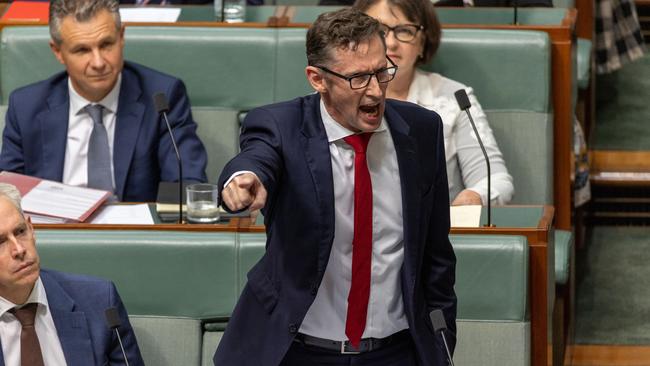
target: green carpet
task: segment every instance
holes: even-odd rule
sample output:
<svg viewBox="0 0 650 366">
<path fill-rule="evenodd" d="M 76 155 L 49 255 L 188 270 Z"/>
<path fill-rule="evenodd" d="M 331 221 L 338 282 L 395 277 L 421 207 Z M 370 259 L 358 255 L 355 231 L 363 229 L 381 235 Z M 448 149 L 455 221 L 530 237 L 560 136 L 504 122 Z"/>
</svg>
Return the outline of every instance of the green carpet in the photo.
<svg viewBox="0 0 650 366">
<path fill-rule="evenodd" d="M 650 55 L 645 55 L 643 58 L 625 66 L 620 70 L 611 74 L 598 76 L 596 83 L 597 92 L 596 103 L 596 123 L 590 148 L 601 150 L 650 150 Z"/>
<path fill-rule="evenodd" d="M 585 250 L 578 253 L 576 297 L 576 344 L 601 344 L 646 345 L 650 344 L 650 226 L 594 226 L 590 242 Z"/>
</svg>

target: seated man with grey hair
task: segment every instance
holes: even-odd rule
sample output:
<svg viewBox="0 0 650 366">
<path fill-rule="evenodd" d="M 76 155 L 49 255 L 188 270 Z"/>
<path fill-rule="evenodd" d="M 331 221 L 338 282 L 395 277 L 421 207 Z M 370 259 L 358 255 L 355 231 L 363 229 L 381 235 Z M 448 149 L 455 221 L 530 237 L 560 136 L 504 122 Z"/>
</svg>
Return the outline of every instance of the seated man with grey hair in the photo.
<svg viewBox="0 0 650 366">
<path fill-rule="evenodd" d="M 16 90 L 10 95 L 0 158 L 0 169 L 79 186 L 84 186 L 111 191 L 122 201 L 155 201 L 160 181 L 178 181 L 178 166 L 171 139 L 153 103 L 152 94 L 164 91 L 169 101 L 169 118 L 183 161 L 184 181 L 206 181 L 205 169 L 207 160 L 206 152 L 196 133 L 197 126 L 190 111 L 190 104 L 183 81 L 134 63 L 123 61 L 124 28 L 120 20 L 118 0 L 53 0 L 50 4 L 49 22 L 51 39 L 50 46 L 55 56 L 67 70 L 48 79 Z"/>
<path fill-rule="evenodd" d="M 113 283 L 95 278 L 40 269 L 40 260 L 36 249 L 34 231 L 29 217 L 22 212 L 20 194 L 14 186 L 0 182 L 0 365 L 6 366 L 81 365 L 125 365 L 124 359 L 117 336 L 107 325 L 104 314 L 107 309 L 113 308 L 117 310 L 121 324 L 118 329 L 130 365 L 144 365 L 133 330 L 129 322 L 126 310 Z"/>
</svg>

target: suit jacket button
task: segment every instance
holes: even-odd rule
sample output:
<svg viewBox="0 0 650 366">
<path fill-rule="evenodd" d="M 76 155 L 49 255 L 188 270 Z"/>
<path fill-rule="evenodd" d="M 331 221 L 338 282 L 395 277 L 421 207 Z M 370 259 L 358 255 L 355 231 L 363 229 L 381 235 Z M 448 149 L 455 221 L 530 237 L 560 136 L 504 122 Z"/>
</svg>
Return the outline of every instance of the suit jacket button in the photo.
<svg viewBox="0 0 650 366">
<path fill-rule="evenodd" d="M 292 334 L 294 334 L 298 332 L 298 326 L 297 328 L 296 324 L 292 323 L 290 324 L 289 325 L 289 332 Z"/>
</svg>

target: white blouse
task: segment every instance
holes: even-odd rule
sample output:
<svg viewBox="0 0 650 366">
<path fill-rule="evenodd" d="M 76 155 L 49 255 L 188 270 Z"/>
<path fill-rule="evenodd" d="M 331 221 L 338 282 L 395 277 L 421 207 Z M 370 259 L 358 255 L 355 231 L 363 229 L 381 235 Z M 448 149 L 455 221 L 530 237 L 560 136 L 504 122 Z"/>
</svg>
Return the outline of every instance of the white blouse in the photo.
<svg viewBox="0 0 650 366">
<path fill-rule="evenodd" d="M 483 155 L 466 113 L 460 110 L 453 93 L 463 87 L 466 91 L 471 103 L 470 112 L 478 130 L 489 158 L 491 167 L 491 199 L 493 203 L 501 205 L 506 204 L 511 200 L 514 190 L 512 177 L 508 174 L 502 154 L 490 128 L 485 114 L 475 96 L 472 89 L 456 81 L 446 78 L 439 74 L 416 70 L 415 75 L 410 87 L 407 100 L 434 111 L 440 115 L 444 126 L 444 135 L 450 202 L 465 188 L 480 194 L 483 205 L 487 204 L 487 169 Z"/>
</svg>

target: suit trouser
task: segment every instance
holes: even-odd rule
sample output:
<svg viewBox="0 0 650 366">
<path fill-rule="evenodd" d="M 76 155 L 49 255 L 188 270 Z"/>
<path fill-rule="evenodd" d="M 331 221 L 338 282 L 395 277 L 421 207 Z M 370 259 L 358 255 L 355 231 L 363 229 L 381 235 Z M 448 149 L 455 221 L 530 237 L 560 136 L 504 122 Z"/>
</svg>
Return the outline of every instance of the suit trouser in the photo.
<svg viewBox="0 0 650 366">
<path fill-rule="evenodd" d="M 304 345 L 298 342 L 294 342 L 285 356 L 280 366 L 358 366 L 364 365 L 371 366 L 418 366 L 417 359 L 413 342 L 411 338 L 407 337 L 402 341 L 390 344 L 380 349 L 355 355 L 348 355 L 342 354 L 316 347 Z"/>
</svg>

